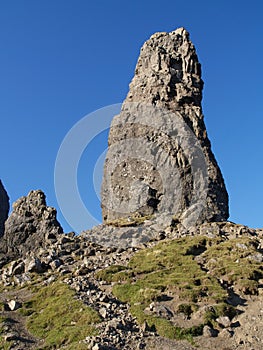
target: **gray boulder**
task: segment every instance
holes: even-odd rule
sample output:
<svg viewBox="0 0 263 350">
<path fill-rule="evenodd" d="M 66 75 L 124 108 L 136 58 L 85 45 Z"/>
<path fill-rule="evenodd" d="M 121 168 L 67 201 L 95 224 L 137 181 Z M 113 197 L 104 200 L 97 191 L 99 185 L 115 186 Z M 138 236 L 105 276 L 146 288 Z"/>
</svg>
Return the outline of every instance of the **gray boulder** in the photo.
<svg viewBox="0 0 263 350">
<path fill-rule="evenodd" d="M 4 232 L 4 224 L 7 219 L 9 210 L 9 198 L 5 189 L 0 179 L 0 237 L 3 236 Z"/>
<path fill-rule="evenodd" d="M 182 27 L 170 33 L 156 33 L 143 45 L 128 94 L 122 106 L 120 114 L 114 117 L 110 129 L 108 142 L 109 146 L 104 167 L 104 174 L 101 192 L 102 213 L 104 222 L 108 223 L 125 218 L 133 222 L 134 217 L 147 217 L 167 225 L 173 222 L 181 222 L 186 228 L 208 221 L 222 221 L 228 219 L 228 196 L 222 175 L 211 149 L 210 142 L 208 138 L 201 106 L 203 83 L 201 76 L 201 67 L 194 46 L 190 40 L 188 32 Z"/>
</svg>

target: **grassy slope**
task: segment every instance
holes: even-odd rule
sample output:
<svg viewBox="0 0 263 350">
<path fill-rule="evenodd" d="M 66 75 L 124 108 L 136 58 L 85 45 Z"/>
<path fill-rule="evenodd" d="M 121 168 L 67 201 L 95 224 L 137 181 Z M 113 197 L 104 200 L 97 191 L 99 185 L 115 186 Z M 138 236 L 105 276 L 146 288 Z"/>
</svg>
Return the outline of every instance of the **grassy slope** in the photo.
<svg viewBox="0 0 263 350">
<path fill-rule="evenodd" d="M 234 290 L 238 295 L 251 294 L 257 294 L 258 280 L 263 277 L 263 269 L 262 264 L 257 258 L 258 240 L 246 237 L 242 237 L 226 240 L 220 237 L 212 239 L 202 236 L 192 236 L 174 240 L 161 242 L 151 248 L 140 250 L 131 258 L 127 266 L 114 265 L 96 273 L 97 278 L 112 283 L 112 292 L 119 299 L 130 304 L 130 311 L 137 319 L 140 324 L 147 323 L 148 327 L 164 337 L 180 339 L 184 338 L 191 340 L 193 336 L 201 334 L 203 326 L 207 324 L 217 326 L 215 319 L 221 315 L 227 315 L 231 318 L 236 314 L 236 308 L 228 304 L 229 290 Z M 40 349 L 59 349 L 62 345 L 64 349 L 69 350 L 83 347 L 79 342 L 95 332 L 94 324 L 100 322 L 100 317 L 96 312 L 76 299 L 75 292 L 62 282 L 56 281 L 45 287 L 40 280 L 30 287 L 33 293 L 32 297 L 23 304 L 23 308 L 15 312 L 20 312 L 26 319 L 26 325 L 29 332 L 39 339 L 43 339 L 43 345 Z M 145 312 L 152 303 L 167 305 L 165 300 L 170 300 L 168 305 L 174 313 L 184 313 L 188 320 L 204 306 L 208 306 L 207 311 L 202 314 L 202 318 L 198 324 L 190 327 L 179 327 L 172 318 L 160 316 L 154 312 Z M 0 347 L 8 350 L 11 344 L 6 342 L 0 336 Z"/>
<path fill-rule="evenodd" d="M 60 282 L 56 282 L 44 287 L 40 286 L 36 288 L 33 298 L 24 304 L 20 312 L 27 317 L 27 327 L 31 334 L 45 341 L 42 349 L 58 349 L 61 345 L 65 345 L 64 349 L 70 349 L 75 346 L 75 348 L 80 348 L 79 341 L 84 340 L 86 336 L 95 334 L 94 324 L 100 321 L 100 318 L 96 311 L 86 306 L 80 301 L 75 298 L 75 293 L 65 284 Z"/>
<path fill-rule="evenodd" d="M 228 295 L 226 284 L 231 284 L 238 293 L 257 294 L 258 279 L 263 275 L 263 269 L 260 263 L 251 258 L 256 254 L 256 243 L 247 237 L 225 241 L 221 238 L 211 239 L 205 237 L 195 236 L 160 243 L 152 248 L 140 251 L 130 260 L 128 267 L 120 266 L 112 266 L 97 273 L 98 278 L 114 283 L 113 290 L 114 295 L 121 300 L 130 304 L 132 313 L 141 324 L 146 321 L 149 326 L 161 335 L 171 338 L 190 338 L 201 333 L 204 324 L 215 324 L 213 320 L 222 315 L 227 315 L 231 318 L 236 314 L 235 308 L 227 303 Z M 161 302 L 168 297 L 174 300 L 174 307 L 177 312 L 184 312 L 188 317 L 203 305 L 211 306 L 208 312 L 203 315 L 203 319 L 199 326 L 184 329 L 177 327 L 168 319 L 147 314 L 144 310 L 153 302 Z"/>
</svg>

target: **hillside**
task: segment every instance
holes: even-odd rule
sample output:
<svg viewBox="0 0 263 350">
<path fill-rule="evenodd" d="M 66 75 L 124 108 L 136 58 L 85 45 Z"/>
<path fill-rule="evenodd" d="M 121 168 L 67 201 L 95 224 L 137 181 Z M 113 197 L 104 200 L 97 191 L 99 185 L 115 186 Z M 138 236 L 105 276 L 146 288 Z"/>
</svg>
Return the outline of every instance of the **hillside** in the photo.
<svg viewBox="0 0 263 350">
<path fill-rule="evenodd" d="M 2 267 L 1 294 L 1 343 L 3 349 L 154 349 L 161 347 L 165 349 L 195 349 L 199 346 L 203 349 L 260 349 L 262 342 L 262 328 L 263 306 L 262 293 L 263 283 L 262 252 L 263 232 L 232 223 L 222 222 L 201 225 L 195 232 L 181 232 L 176 226 L 160 233 L 159 238 L 136 248 L 119 249 L 112 247 L 104 247 L 88 241 L 88 233 L 78 236 L 60 234 L 55 242 L 45 241 L 46 246 L 27 253 L 25 257 L 13 261 Z"/>
</svg>

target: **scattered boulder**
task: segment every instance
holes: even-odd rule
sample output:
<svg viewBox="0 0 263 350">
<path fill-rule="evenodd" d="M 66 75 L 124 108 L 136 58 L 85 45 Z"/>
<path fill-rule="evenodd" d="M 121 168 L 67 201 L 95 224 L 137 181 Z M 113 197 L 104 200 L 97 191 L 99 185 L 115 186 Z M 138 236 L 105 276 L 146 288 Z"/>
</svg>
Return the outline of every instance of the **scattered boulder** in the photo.
<svg viewBox="0 0 263 350">
<path fill-rule="evenodd" d="M 223 339 L 228 339 L 233 337 L 234 332 L 230 329 L 224 328 L 219 334 L 219 336 L 225 338 Z"/>
<path fill-rule="evenodd" d="M 220 317 L 216 319 L 216 321 L 222 328 L 226 328 L 230 327 L 231 323 L 231 322 L 228 316 L 220 316 Z"/>
<path fill-rule="evenodd" d="M 222 175 L 211 149 L 204 122 L 201 105 L 203 84 L 201 77 L 201 68 L 194 46 L 190 40 L 188 32 L 182 27 L 170 33 L 156 33 L 143 45 L 127 97 L 122 106 L 121 113 L 114 117 L 111 125 L 108 142 L 109 146 L 104 167 L 104 174 L 101 194 L 103 219 L 106 224 L 124 217 L 133 223 L 135 218 L 140 217 L 145 218 L 162 217 L 163 222 L 168 226 L 172 221 L 181 222 L 188 227 L 208 221 L 220 221 L 228 219 L 228 196 Z"/>
<path fill-rule="evenodd" d="M 0 237 L 3 236 L 4 232 L 4 225 L 6 220 L 7 220 L 9 209 L 9 198 L 5 189 L 0 179 Z"/>
<path fill-rule="evenodd" d="M 8 271 L 10 276 L 13 275 L 18 275 L 24 273 L 25 269 L 25 265 L 24 261 L 18 260 L 14 261 L 12 261 L 9 266 L 9 271 Z"/>
<path fill-rule="evenodd" d="M 18 339 L 18 335 L 15 333 L 8 333 L 4 336 L 4 340 L 8 342 L 14 341 Z"/>
<path fill-rule="evenodd" d="M 7 303 L 8 308 L 10 311 L 14 311 L 22 307 L 22 304 L 19 302 L 15 300 L 12 300 Z"/>
<path fill-rule="evenodd" d="M 207 325 L 205 325 L 203 329 L 203 336 L 208 338 L 212 337 L 216 337 L 218 333 L 217 331 Z"/>
<path fill-rule="evenodd" d="M 44 271 L 43 265 L 42 264 L 39 258 L 35 257 L 31 257 L 33 258 L 26 259 L 25 262 L 25 272 L 33 272 L 40 273 Z"/>
<path fill-rule="evenodd" d="M 54 270 L 58 269 L 62 264 L 61 260 L 60 259 L 56 259 L 52 261 L 51 260 L 50 265 L 51 269 Z"/>
<path fill-rule="evenodd" d="M 173 317 L 173 314 L 171 310 L 167 307 L 159 303 L 156 303 L 155 306 L 154 310 L 157 316 L 160 317 L 164 318 L 169 320 L 170 319 Z"/>
</svg>

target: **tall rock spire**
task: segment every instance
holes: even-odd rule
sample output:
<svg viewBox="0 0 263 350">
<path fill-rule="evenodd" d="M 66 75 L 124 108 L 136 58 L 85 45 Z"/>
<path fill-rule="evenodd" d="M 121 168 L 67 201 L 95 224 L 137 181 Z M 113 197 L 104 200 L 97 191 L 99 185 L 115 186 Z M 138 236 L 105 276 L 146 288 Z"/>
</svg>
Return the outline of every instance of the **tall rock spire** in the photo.
<svg viewBox="0 0 263 350">
<path fill-rule="evenodd" d="M 119 218 L 136 216 L 156 218 L 163 216 L 168 224 L 170 220 L 178 221 L 188 226 L 207 221 L 220 221 L 228 219 L 228 196 L 222 175 L 211 149 L 204 122 L 201 105 L 203 84 L 201 77 L 201 68 L 194 46 L 190 40 L 188 32 L 182 27 L 170 33 L 156 33 L 145 43 L 141 49 L 134 76 L 130 84 L 130 88 L 119 115 L 115 116 L 112 122 L 108 142 L 109 146 L 104 167 L 104 175 L 101 193 L 102 209 L 104 222 L 108 222 Z"/>
</svg>

